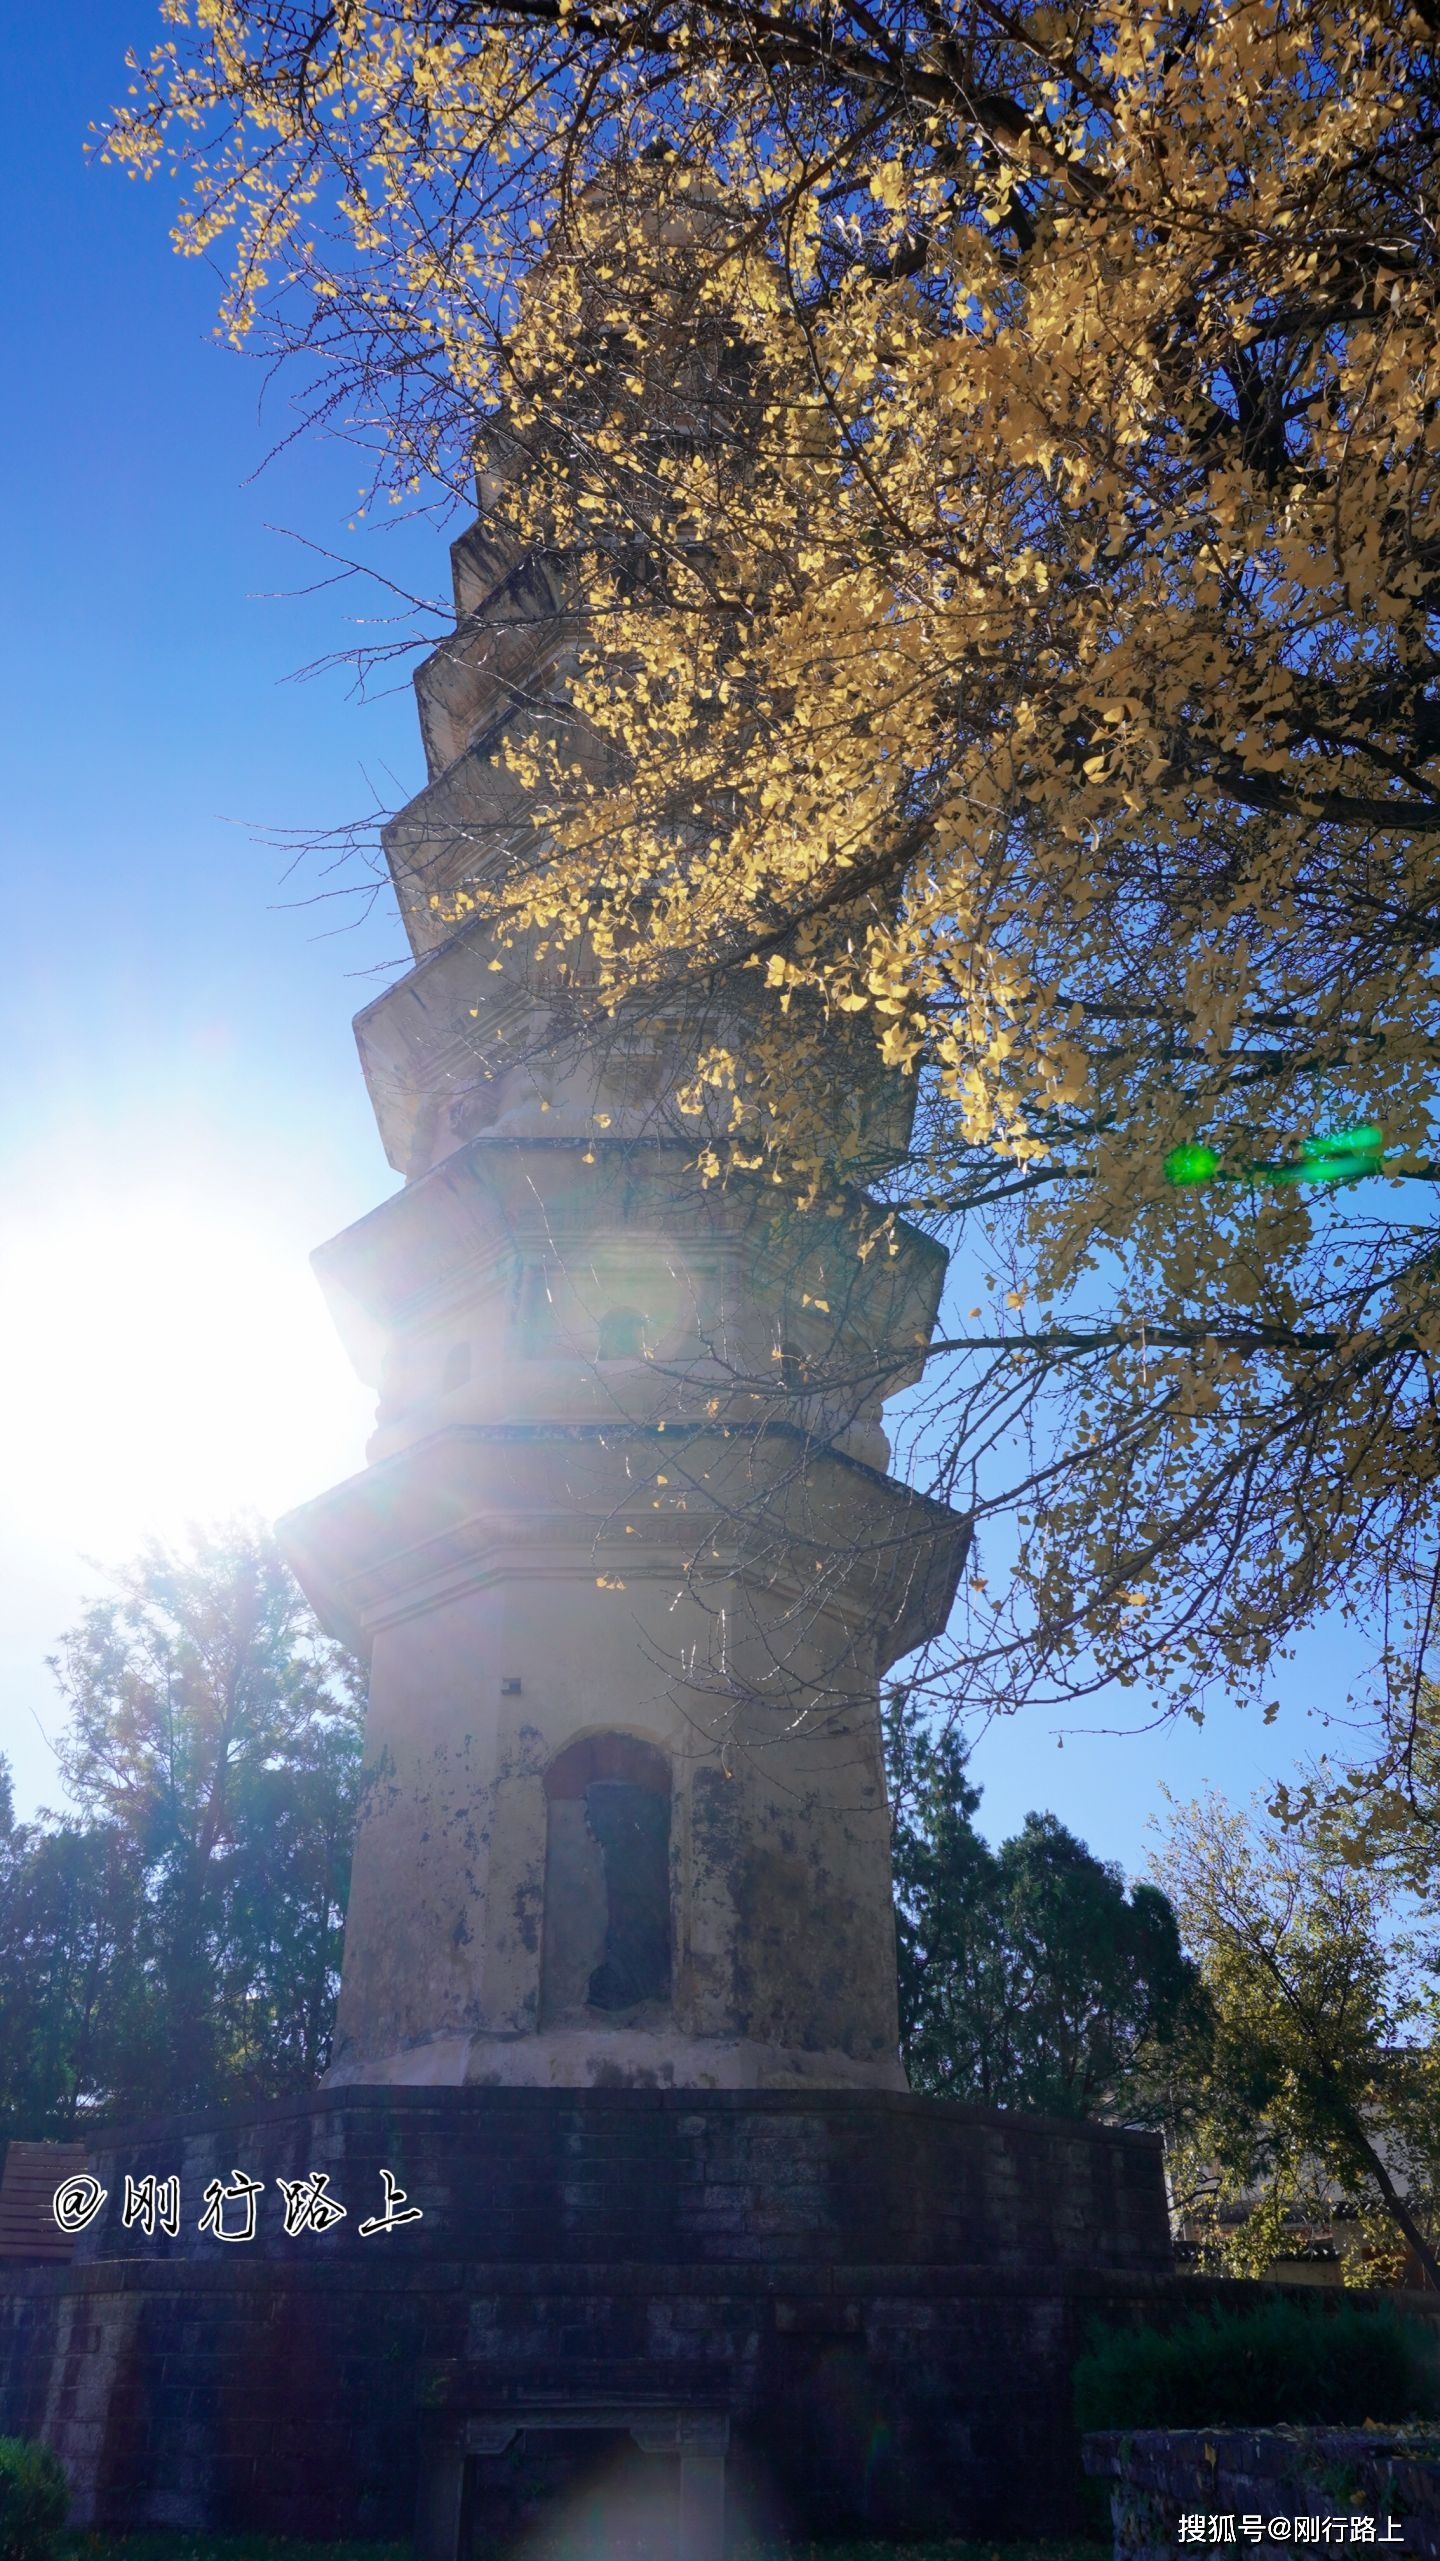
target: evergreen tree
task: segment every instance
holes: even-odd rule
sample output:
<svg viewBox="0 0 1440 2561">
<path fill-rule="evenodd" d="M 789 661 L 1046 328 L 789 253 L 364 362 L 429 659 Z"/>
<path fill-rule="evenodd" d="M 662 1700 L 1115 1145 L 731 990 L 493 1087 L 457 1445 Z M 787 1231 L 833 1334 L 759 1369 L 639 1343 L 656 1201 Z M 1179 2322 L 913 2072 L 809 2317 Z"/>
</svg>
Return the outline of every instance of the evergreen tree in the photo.
<svg viewBox="0 0 1440 2561">
<path fill-rule="evenodd" d="M 1020 1832 L 993 1851 L 974 1825 L 981 1794 L 967 1774 L 967 1746 L 953 1731 L 929 1732 L 914 1704 L 897 1692 L 886 1706 L 886 1744 L 892 1799 L 902 2046 L 912 2087 L 989 2105 L 1081 2117 L 1156 2118 L 1161 2112 L 1155 2077 L 1176 2040 L 1199 2024 L 1198 1974 L 1182 1951 L 1174 1913 L 1160 1888 L 1142 1884 L 1127 1893 L 1120 1869 L 1096 1858 L 1053 1814 L 1030 1814 Z"/>
<path fill-rule="evenodd" d="M 364 1699 L 357 1665 L 322 1634 L 270 1537 L 244 1526 L 194 1540 L 187 1555 L 151 1543 L 63 1638 L 53 1665 L 70 1714 L 57 1757 L 77 1813 L 17 1827 L 9 1815 L 0 1848 L 0 2120 L 12 2133 L 64 2133 L 86 2118 L 266 2098 L 313 2085 L 327 2058 L 358 1790 Z"/>
<path fill-rule="evenodd" d="M 143 1886 L 129 1844 L 117 1826 L 63 1822 L 20 1826 L 11 1819 L 9 1769 L 0 1761 L 5 1820 L 0 1835 L 0 2130 L 36 2137 L 71 2135 L 90 2098 L 154 2044 L 156 2020 L 144 1967 Z"/>
</svg>

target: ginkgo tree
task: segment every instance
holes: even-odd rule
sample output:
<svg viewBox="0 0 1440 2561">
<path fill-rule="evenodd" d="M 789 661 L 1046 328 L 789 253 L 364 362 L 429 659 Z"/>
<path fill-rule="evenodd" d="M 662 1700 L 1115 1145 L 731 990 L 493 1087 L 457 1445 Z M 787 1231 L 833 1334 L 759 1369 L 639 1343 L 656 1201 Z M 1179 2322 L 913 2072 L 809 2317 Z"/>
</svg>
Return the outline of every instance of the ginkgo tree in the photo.
<svg viewBox="0 0 1440 2561">
<path fill-rule="evenodd" d="M 1440 2285 L 1433 2230 L 1440 2131 L 1436 2086 L 1434 1951 L 1427 1914 L 1384 1862 L 1361 1870 L 1330 1823 L 1308 1819 L 1284 1824 L 1213 1796 L 1171 1809 L 1166 1841 L 1152 1871 L 1172 1899 L 1188 1952 L 1198 1962 L 1201 1998 L 1191 2035 L 1171 2082 L 1169 2169 L 1174 2196 L 1186 2199 L 1205 2253 L 1232 2274 L 1263 2275 L 1282 2251 L 1296 2220 L 1348 2210 L 1363 2246 L 1346 2264 L 1350 2281 L 1402 2280 L 1407 2258 L 1426 2286 Z"/>
<path fill-rule="evenodd" d="M 1435 0 L 1063 0 L 165 0 L 166 29 L 104 137 L 111 161 L 179 176 L 178 246 L 229 262 L 222 323 L 234 339 L 293 353 L 311 413 L 369 446 L 376 491 L 461 494 L 479 461 L 485 502 L 562 562 L 583 630 L 574 712 L 604 755 L 577 763 L 545 736 L 516 752 L 533 790 L 535 854 L 471 893 L 526 950 L 578 954 L 602 1012 L 679 984 L 732 990 L 743 1040 L 714 1012 L 693 1067 L 698 1156 L 709 1179 L 774 1177 L 803 1198 L 822 1181 L 876 1175 L 816 1066 L 837 1020 L 916 1087 L 914 1139 L 885 1196 L 984 1265 L 997 1312 L 954 1317 L 909 1414 L 916 1455 L 1006 1561 L 1001 1599 L 979 1577 L 936 1681 L 998 1705 L 1120 1681 L 1197 1709 L 1216 1678 L 1263 1688 L 1291 1630 L 1329 1602 L 1373 1623 L 1390 1662 L 1430 1645 L 1437 1445 L 1432 1122 L 1440 780 Z"/>
</svg>

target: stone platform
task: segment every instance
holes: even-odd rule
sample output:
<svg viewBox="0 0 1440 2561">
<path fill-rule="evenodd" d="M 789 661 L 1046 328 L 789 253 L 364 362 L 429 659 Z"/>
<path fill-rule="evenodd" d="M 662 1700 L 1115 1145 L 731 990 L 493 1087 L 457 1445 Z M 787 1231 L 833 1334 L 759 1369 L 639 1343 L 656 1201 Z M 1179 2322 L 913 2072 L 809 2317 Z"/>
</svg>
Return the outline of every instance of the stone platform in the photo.
<svg viewBox="0 0 1440 2561">
<path fill-rule="evenodd" d="M 672 2477 L 691 2561 L 717 2549 L 722 2496 L 734 2520 L 785 2533 L 1045 2533 L 1075 2526 L 1083 2477 L 1069 2415 L 1068 2369 L 1092 2320 L 1158 2311 L 1174 2292 L 1159 2143 L 1153 2137 L 888 2093 L 384 2088 L 343 2090 L 215 2118 L 143 2123 L 96 2138 L 89 2162 L 108 2199 L 66 2265 L 10 2269 L 0 2283 L 0 2433 L 42 2434 L 67 2464 L 78 2523 L 261 2531 L 317 2538 L 418 2533 L 423 2553 L 448 2561 L 516 2528 L 608 2452 Z M 238 2169 L 261 2181 L 250 2242 L 199 2231 L 207 2187 Z M 180 2177 L 178 2235 L 122 2228 L 125 2182 Z M 327 2231 L 284 2232 L 281 2187 L 322 2171 L 347 2217 Z M 383 2170 L 423 2219 L 361 2234 L 382 2213 Z"/>
<path fill-rule="evenodd" d="M 1426 2561 L 1440 2561 L 1440 2433 L 1431 2422 L 1391 2428 L 1368 2420 L 1362 2428 L 1280 2426 L 1264 2428 L 1148 2429 L 1089 2435 L 1082 2446 L 1086 2471 L 1110 2483 L 1116 2554 L 1126 2561 L 1168 2561 L 1179 2548 L 1179 2520 L 1199 2518 L 1208 2543 L 1238 2536 L 1239 2548 L 1262 2541 L 1387 2544 Z M 1413 2296 L 1406 2310 L 1435 2321 L 1435 2297 Z M 1210 2536 L 1211 2518 L 1229 2518 L 1229 2534 Z"/>
</svg>

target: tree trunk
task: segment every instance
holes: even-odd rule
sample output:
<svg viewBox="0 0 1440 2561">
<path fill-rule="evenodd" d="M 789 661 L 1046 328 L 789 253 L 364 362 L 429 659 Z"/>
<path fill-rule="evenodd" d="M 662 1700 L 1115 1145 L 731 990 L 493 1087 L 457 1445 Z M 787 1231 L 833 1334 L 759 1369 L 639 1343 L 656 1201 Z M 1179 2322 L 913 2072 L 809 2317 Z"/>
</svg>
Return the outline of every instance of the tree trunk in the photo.
<svg viewBox="0 0 1440 2561">
<path fill-rule="evenodd" d="M 1374 2146 L 1356 2110 L 1338 2089 L 1329 2084 L 1327 2075 L 1326 2098 L 1328 2108 L 1344 2136 L 1374 2180 L 1388 2213 L 1406 2240 L 1422 2268 L 1427 2285 L 1440 2293 L 1440 2263 Z"/>
</svg>

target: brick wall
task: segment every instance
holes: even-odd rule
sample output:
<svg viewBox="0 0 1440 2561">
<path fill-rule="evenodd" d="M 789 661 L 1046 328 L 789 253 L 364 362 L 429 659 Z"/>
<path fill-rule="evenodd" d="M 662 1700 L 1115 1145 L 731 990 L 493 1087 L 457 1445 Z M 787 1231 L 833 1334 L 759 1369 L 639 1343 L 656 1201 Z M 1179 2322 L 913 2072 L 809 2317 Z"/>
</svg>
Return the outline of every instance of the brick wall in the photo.
<svg viewBox="0 0 1440 2561">
<path fill-rule="evenodd" d="M 18 2269 L 0 2275 L 0 2431 L 44 2435 L 68 2464 L 80 2523 L 262 2530 L 315 2537 L 408 2532 L 423 2447 L 440 2430 L 516 2401 L 629 2395 L 730 2412 L 733 2495 L 768 2524 L 799 2533 L 1061 2531 L 1078 2517 L 1080 2467 L 1069 2416 L 1068 2369 L 1093 2318 L 1161 2314 L 1174 2295 L 1158 2145 L 1149 2138 L 884 2094 L 384 2090 L 107 2133 L 90 2158 L 110 2198 L 67 2266 Z M 227 2244 L 196 2231 L 206 2184 L 238 2167 L 264 2182 L 253 2243 Z M 332 2232 L 284 2237 L 276 2181 L 321 2169 L 348 2215 Z M 121 2229 L 125 2173 L 181 2177 L 180 2235 Z M 362 2240 L 358 2223 L 378 2211 L 387 2167 L 424 2220 Z"/>
</svg>

